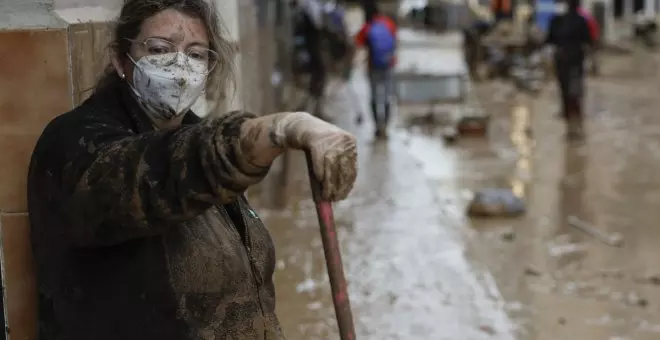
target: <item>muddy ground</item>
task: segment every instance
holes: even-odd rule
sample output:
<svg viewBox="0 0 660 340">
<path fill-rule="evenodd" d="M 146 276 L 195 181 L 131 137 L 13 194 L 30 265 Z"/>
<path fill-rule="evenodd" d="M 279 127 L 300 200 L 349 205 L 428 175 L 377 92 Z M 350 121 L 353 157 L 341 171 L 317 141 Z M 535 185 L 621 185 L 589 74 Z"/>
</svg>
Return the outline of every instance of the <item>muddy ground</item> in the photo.
<svg viewBox="0 0 660 340">
<path fill-rule="evenodd" d="M 565 142 L 563 122 L 557 118 L 557 94 L 553 81 L 537 97 L 516 93 L 508 83 L 496 82 L 478 85 L 476 90 L 481 103 L 492 116 L 489 138 L 464 139 L 451 146 L 444 143 L 437 128 L 426 126 L 404 127 L 400 120 L 392 124 L 389 141 L 373 141 L 371 119 L 360 126 L 354 125 L 355 97 L 346 89 L 339 91 L 331 102 L 337 123 L 359 135 L 360 174 L 351 198 L 334 206 L 359 339 L 457 339 L 586 340 L 660 339 L 660 176 L 660 103 L 658 69 L 660 57 L 640 50 L 630 56 L 603 56 L 602 76 L 588 80 L 586 141 L 581 144 Z M 289 340 L 338 339 L 318 226 L 302 157 L 296 156 L 291 162 L 286 209 L 269 209 L 266 201 L 256 199 L 262 217 L 271 230 L 278 250 L 276 279 L 279 317 Z M 475 220 L 466 217 L 465 210 L 475 190 L 488 187 L 510 188 L 526 200 L 528 211 L 523 218 Z M 567 225 L 568 216 L 575 216 L 597 229 L 622 235 L 623 247 L 611 247 Z M 366 99 L 364 75 L 357 74 L 352 85 L 359 98 Z"/>
</svg>

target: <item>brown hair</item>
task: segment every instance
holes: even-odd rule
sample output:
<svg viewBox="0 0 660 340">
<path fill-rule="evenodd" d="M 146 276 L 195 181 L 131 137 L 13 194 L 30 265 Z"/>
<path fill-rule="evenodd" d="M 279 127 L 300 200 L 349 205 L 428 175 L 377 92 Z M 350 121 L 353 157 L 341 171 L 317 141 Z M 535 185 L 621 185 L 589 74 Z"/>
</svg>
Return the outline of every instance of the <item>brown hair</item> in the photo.
<svg viewBox="0 0 660 340">
<path fill-rule="evenodd" d="M 211 49 L 219 54 L 218 64 L 208 76 L 207 87 L 207 96 L 212 100 L 223 98 L 229 85 L 235 85 L 234 70 L 234 58 L 237 48 L 226 39 L 226 31 L 222 25 L 214 6 L 209 0 L 125 0 L 118 18 L 115 23 L 114 32 L 110 45 L 119 58 L 127 58 L 131 45 L 131 39 L 135 39 L 139 34 L 145 20 L 167 9 L 174 9 L 191 17 L 201 20 L 207 30 Z M 96 90 L 118 83 L 122 81 L 110 63 L 106 68 L 96 87 Z"/>
</svg>

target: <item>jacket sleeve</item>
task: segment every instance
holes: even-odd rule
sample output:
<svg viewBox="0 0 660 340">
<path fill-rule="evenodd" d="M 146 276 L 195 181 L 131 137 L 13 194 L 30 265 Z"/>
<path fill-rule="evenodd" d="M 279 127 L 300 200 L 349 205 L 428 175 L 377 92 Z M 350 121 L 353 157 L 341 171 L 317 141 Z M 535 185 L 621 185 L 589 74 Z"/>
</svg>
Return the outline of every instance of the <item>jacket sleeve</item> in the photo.
<svg viewBox="0 0 660 340">
<path fill-rule="evenodd" d="M 173 130 L 136 134 L 119 124 L 94 119 L 74 124 L 73 130 L 66 126 L 47 128 L 37 147 L 38 152 L 46 157 L 49 168 L 43 168 L 47 175 L 59 177 L 60 193 L 58 197 L 62 216 L 68 229 L 64 232 L 74 245 L 86 246 L 111 245 L 137 238 L 157 235 L 176 223 L 188 220 L 217 204 L 227 203 L 264 177 L 268 169 L 249 164 L 243 155 L 239 143 L 240 126 L 247 119 L 254 117 L 248 114 L 236 112 L 223 117 L 183 126 Z"/>
</svg>

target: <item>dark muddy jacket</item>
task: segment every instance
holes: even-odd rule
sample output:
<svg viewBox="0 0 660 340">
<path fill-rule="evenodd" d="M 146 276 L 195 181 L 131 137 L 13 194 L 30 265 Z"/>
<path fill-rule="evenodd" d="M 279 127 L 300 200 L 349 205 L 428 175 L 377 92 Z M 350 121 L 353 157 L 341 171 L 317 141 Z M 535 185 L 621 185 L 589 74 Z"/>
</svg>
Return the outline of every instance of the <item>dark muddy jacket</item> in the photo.
<svg viewBox="0 0 660 340">
<path fill-rule="evenodd" d="M 274 248 L 268 232 L 242 195 L 246 188 L 262 179 L 268 169 L 256 167 L 245 162 L 238 143 L 239 126 L 250 114 L 233 113 L 221 118 L 201 120 L 189 112 L 180 128 L 156 132 L 123 83 L 99 91 L 77 108 L 53 120 L 44 131 L 35 149 L 29 171 L 29 203 L 33 246 L 38 269 L 40 340 L 84 340 L 283 339 L 276 316 L 273 281 Z"/>
</svg>

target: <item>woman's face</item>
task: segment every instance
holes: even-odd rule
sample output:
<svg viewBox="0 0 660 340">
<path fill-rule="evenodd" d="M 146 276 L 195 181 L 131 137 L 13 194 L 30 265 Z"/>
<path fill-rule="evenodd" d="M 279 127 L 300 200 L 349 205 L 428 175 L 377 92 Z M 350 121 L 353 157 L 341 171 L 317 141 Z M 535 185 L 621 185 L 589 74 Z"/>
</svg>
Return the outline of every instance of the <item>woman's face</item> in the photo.
<svg viewBox="0 0 660 340">
<path fill-rule="evenodd" d="M 158 38 L 166 40 L 172 43 L 176 47 L 178 51 L 183 52 L 195 46 L 209 48 L 209 39 L 206 28 L 201 20 L 172 9 L 167 9 L 147 19 L 143 23 L 139 35 L 134 39 L 135 43 L 132 44 L 130 52 L 131 57 L 136 61 L 149 53 L 140 43 L 149 38 Z M 114 54 L 112 58 L 113 65 L 120 76 L 125 75 L 125 79 L 132 83 L 134 64 L 128 57 Z"/>
</svg>

